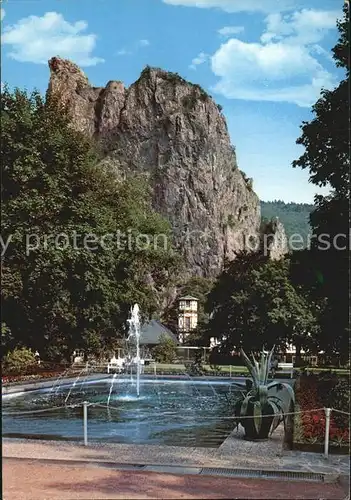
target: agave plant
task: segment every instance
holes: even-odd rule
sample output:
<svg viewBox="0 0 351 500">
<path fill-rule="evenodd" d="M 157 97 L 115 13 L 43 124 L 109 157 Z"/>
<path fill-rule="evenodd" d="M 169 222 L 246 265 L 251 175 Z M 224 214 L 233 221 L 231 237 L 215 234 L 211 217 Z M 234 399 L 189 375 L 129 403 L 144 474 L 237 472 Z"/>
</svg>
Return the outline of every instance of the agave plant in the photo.
<svg viewBox="0 0 351 500">
<path fill-rule="evenodd" d="M 290 409 L 290 403 L 295 401 L 293 388 L 288 384 L 275 381 L 268 383 L 268 379 L 271 361 L 274 350 L 274 346 L 271 351 L 267 353 L 262 350 L 261 357 L 259 363 L 252 355 L 253 363 L 248 357 L 242 349 L 241 354 L 252 378 L 246 380 L 246 391 L 237 402 L 235 406 L 236 425 L 241 424 L 245 430 L 245 437 L 249 439 L 266 439 L 278 426 L 282 422 L 286 423 L 285 416 L 286 410 Z"/>
</svg>

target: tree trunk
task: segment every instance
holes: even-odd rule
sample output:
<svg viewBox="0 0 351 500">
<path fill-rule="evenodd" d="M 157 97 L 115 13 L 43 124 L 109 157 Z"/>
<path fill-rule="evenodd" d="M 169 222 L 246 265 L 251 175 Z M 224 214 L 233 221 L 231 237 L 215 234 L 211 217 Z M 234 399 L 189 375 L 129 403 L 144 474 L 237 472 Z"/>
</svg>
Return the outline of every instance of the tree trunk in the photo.
<svg viewBox="0 0 351 500">
<path fill-rule="evenodd" d="M 302 366 L 301 351 L 301 344 L 298 340 L 295 344 L 296 349 L 295 360 L 295 366 L 298 367 Z"/>
</svg>

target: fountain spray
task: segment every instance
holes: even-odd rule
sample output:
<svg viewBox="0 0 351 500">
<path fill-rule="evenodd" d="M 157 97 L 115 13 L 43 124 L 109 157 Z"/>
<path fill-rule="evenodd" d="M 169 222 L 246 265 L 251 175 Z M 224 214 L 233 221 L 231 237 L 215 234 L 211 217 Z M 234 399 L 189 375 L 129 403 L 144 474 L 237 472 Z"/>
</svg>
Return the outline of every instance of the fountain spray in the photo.
<svg viewBox="0 0 351 500">
<path fill-rule="evenodd" d="M 136 378 L 136 382 L 137 398 L 140 394 L 140 322 L 139 307 L 136 303 L 131 310 L 131 317 L 127 320 L 129 324 L 129 332 L 128 341 L 132 339 L 136 342 L 136 361 L 137 369 Z"/>
</svg>

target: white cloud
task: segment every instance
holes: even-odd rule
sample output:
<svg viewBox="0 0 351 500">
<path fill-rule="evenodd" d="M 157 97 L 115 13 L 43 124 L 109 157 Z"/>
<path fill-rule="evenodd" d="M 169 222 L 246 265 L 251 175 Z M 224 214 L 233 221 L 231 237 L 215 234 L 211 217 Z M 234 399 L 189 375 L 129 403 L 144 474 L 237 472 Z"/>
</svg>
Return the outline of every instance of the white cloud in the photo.
<svg viewBox="0 0 351 500">
<path fill-rule="evenodd" d="M 211 59 L 212 70 L 219 79 L 213 90 L 229 98 L 257 101 L 286 102 L 294 103 L 302 107 L 310 107 L 318 98 L 321 88 L 332 88 L 336 82 L 335 77 L 323 67 L 317 56 L 327 56 L 324 48 L 315 42 L 321 41 L 328 30 L 335 28 L 337 13 L 333 11 L 317 11 L 305 9 L 284 17 L 279 14 L 270 15 L 266 18 L 267 28 L 261 37 L 261 41 L 257 43 L 246 43 L 236 38 L 229 40 L 220 47 Z"/>
<path fill-rule="evenodd" d="M 311 46 L 310 52 L 313 54 L 313 53 L 317 54 L 322 55 L 331 62 L 335 63 L 332 55 L 330 51 L 328 51 L 318 44 L 315 44 Z"/>
<path fill-rule="evenodd" d="M 204 64 L 210 57 L 209 55 L 203 52 L 201 52 L 198 56 L 193 59 L 191 65 L 190 64 L 189 68 L 195 70 L 197 66 Z"/>
<path fill-rule="evenodd" d="M 117 55 L 122 56 L 128 55 L 132 54 L 132 52 L 127 50 L 128 49 L 122 49 L 118 51 L 117 50 Z"/>
<path fill-rule="evenodd" d="M 291 9 L 295 7 L 297 3 L 297 0 L 163 0 L 163 2 L 171 5 L 178 6 L 206 8 L 218 8 L 230 13 L 239 12 L 265 12 L 263 13 L 277 12 Z"/>
<path fill-rule="evenodd" d="M 105 61 L 103 59 L 91 56 L 96 44 L 96 34 L 82 34 L 87 28 L 87 23 L 84 21 L 78 21 L 74 23 L 70 23 L 64 19 L 62 15 L 55 12 L 47 12 L 41 17 L 33 15 L 22 19 L 14 25 L 5 27 L 2 36 L 2 43 L 11 47 L 11 51 L 8 56 L 20 62 L 30 62 L 38 64 L 47 64 L 48 59 L 57 54 L 61 57 L 70 59 L 82 66 L 92 66 Z"/>
<path fill-rule="evenodd" d="M 319 42 L 325 35 L 326 31 L 335 29 L 337 18 L 341 16 L 339 11 L 319 11 L 312 9 L 305 9 L 284 16 L 280 13 L 270 14 L 266 19 L 267 29 L 260 38 L 263 43 L 274 41 L 278 41 L 284 38 L 290 43 L 293 43 L 306 45 Z"/>
<path fill-rule="evenodd" d="M 227 26 L 218 30 L 218 32 L 221 36 L 225 37 L 237 34 L 244 32 L 245 28 L 242 26 Z"/>
<path fill-rule="evenodd" d="M 3 20 L 6 14 L 4 9 L 2 7 L 0 10 L 1 21 Z"/>
<path fill-rule="evenodd" d="M 150 44 L 149 40 L 145 39 L 141 39 L 143 40 L 139 40 L 139 43 L 138 41 L 139 46 L 144 47 L 151 45 Z"/>
<path fill-rule="evenodd" d="M 136 42 L 132 48 L 123 48 L 116 52 L 118 53 L 115 53 L 119 56 L 122 56 L 131 55 L 136 52 L 139 48 L 144 48 L 150 46 L 150 41 L 146 39 L 141 39 Z"/>
</svg>

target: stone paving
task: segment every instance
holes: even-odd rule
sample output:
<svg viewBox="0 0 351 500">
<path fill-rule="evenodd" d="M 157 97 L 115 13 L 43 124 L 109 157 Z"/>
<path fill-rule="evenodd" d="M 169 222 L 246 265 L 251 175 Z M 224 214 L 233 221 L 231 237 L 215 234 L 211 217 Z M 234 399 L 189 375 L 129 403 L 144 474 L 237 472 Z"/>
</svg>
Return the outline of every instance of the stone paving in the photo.
<svg viewBox="0 0 351 500">
<path fill-rule="evenodd" d="M 71 460 L 108 462 L 122 464 L 132 464 L 192 467 L 248 468 L 255 470 L 285 470 L 337 474 L 349 474 L 349 456 L 331 455 L 327 459 L 321 454 L 283 450 L 283 429 L 279 428 L 269 441 L 257 443 L 244 440 L 241 432 L 234 431 L 219 448 L 206 448 L 146 445 L 89 443 L 86 447 L 81 444 L 71 442 L 28 440 L 3 438 L 3 457 Z"/>
<path fill-rule="evenodd" d="M 96 464 L 76 465 L 41 463 L 36 463 L 29 459 L 21 460 L 4 458 L 3 463 L 3 500 L 72 500 L 131 499 L 233 499 L 241 498 L 248 499 L 293 499 L 344 500 L 346 496 L 345 489 L 339 484 L 310 483 L 301 481 L 284 481 L 228 478 L 224 477 L 163 474 L 153 472 L 123 471 L 98 467 Z"/>
</svg>

